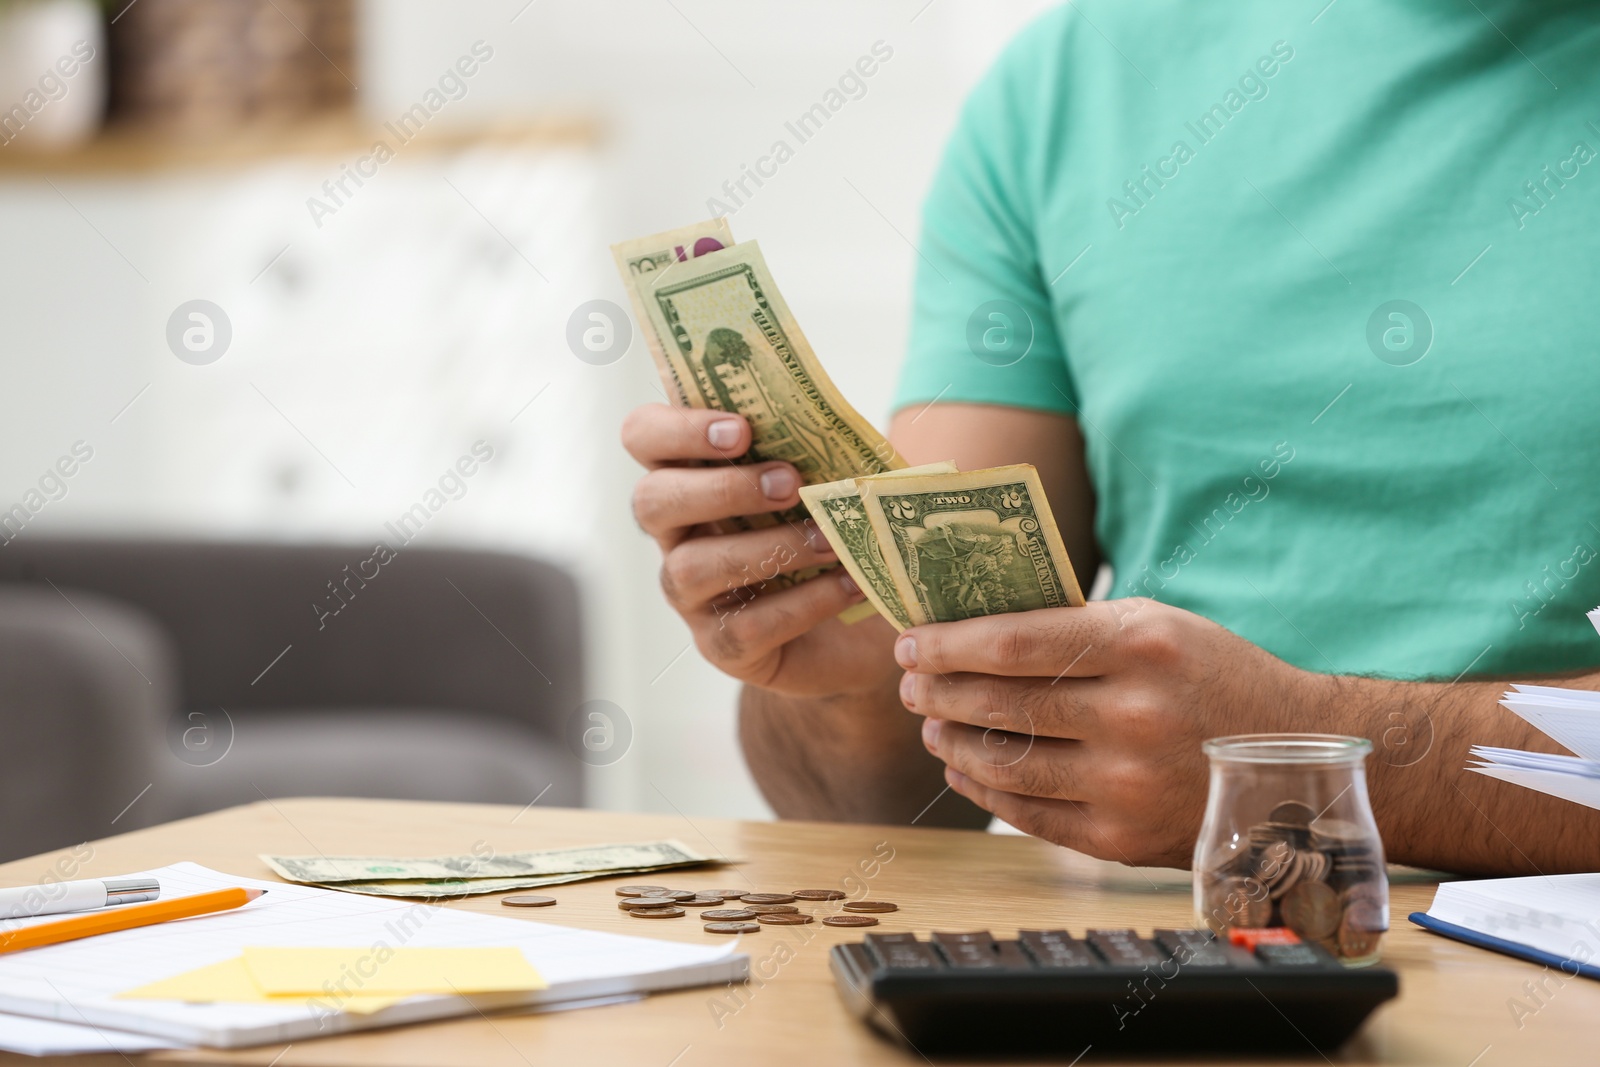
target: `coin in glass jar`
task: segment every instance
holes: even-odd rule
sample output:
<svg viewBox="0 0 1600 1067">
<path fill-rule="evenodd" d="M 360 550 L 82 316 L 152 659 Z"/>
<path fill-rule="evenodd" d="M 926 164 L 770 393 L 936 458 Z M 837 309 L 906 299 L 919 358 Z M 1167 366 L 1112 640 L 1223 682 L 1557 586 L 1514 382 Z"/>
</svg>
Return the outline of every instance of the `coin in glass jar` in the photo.
<svg viewBox="0 0 1600 1067">
<path fill-rule="evenodd" d="M 1338 927 L 1342 911 L 1339 893 L 1325 883 L 1300 881 L 1283 898 L 1279 906 L 1285 923 L 1307 940 L 1318 941 L 1333 935 Z"/>
</svg>

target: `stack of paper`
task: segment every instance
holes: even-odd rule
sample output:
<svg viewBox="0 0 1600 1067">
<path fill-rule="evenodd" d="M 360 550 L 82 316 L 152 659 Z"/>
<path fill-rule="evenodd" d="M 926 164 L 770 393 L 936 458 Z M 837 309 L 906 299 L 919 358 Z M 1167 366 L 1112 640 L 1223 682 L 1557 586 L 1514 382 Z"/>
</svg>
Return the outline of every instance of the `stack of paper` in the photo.
<svg viewBox="0 0 1600 1067">
<path fill-rule="evenodd" d="M 1467 769 L 1594 808 L 1600 808 L 1600 692 L 1515 683 L 1499 702 L 1504 706 L 1577 755 L 1569 756 L 1473 745 L 1469 757 L 1476 762 Z M 1600 631 L 1600 607 L 1587 614 L 1590 620 Z"/>
<path fill-rule="evenodd" d="M 232 876 L 187 863 L 142 873 L 160 880 L 165 899 L 234 886 L 269 889 L 264 897 L 233 911 L 113 933 L 0 956 L 0 1014 L 0 1047 L 31 1051 L 95 1051 L 181 1045 L 230 1047 L 301 1039 L 352 1030 L 514 1007 L 545 1009 L 630 999 L 648 991 L 742 980 L 749 962 L 733 945 L 705 946 L 619 935 Z"/>
</svg>

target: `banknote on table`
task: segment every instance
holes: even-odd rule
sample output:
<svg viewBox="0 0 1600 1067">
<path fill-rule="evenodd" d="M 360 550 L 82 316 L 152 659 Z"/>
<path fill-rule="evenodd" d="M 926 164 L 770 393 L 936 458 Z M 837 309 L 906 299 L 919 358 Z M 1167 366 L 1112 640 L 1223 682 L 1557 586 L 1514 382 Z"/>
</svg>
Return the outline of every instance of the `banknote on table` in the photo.
<svg viewBox="0 0 1600 1067">
<path fill-rule="evenodd" d="M 430 857 L 314 856 L 259 856 L 276 874 L 290 882 L 327 885 L 335 883 L 478 879 L 524 879 L 560 875 L 644 871 L 725 862 L 725 858 L 705 856 L 672 839 L 639 843 L 612 844 L 562 849 Z"/>
<path fill-rule="evenodd" d="M 338 891 L 366 895 L 407 898 L 445 899 L 565 884 L 605 877 L 651 873 L 668 869 L 660 866 L 637 868 L 621 868 L 527 877 L 390 880 L 352 882 L 301 883 Z"/>
<path fill-rule="evenodd" d="M 886 566 L 878 542 L 862 505 L 860 483 L 866 479 L 847 479 L 839 481 L 802 487 L 800 494 L 811 515 L 848 572 L 867 598 L 865 606 L 884 616 L 899 632 L 912 625 L 903 601 Z M 897 478 L 909 476 L 958 473 L 956 464 L 946 461 L 911 467 L 874 476 L 878 478 Z"/>
<path fill-rule="evenodd" d="M 961 473 L 860 479 L 862 505 L 911 624 L 952 621 L 984 615 L 1084 604 L 1083 597 L 1035 468 L 1022 464 Z"/>
</svg>

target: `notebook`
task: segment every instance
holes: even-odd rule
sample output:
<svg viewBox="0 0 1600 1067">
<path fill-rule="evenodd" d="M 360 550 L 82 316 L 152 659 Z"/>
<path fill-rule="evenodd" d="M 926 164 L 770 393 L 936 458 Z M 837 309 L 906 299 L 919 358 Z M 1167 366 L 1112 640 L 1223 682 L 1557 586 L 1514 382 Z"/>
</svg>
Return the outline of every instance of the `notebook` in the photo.
<svg viewBox="0 0 1600 1067">
<path fill-rule="evenodd" d="M 1526 684 L 1513 684 L 1499 702 L 1576 755 L 1571 756 L 1473 745 L 1469 754 L 1471 771 L 1593 808 L 1600 808 L 1600 692 Z M 1600 607 L 1588 613 L 1588 618 L 1600 631 Z"/>
<path fill-rule="evenodd" d="M 159 879 L 166 899 L 234 886 L 269 889 L 268 894 L 237 910 L 128 930 L 0 956 L 0 1012 L 139 1035 L 177 1044 L 228 1048 L 272 1042 L 286 1042 L 350 1031 L 514 1007 L 550 1009 L 586 1002 L 606 1002 L 645 992 L 741 980 L 748 975 L 748 956 L 737 952 L 737 942 L 712 947 L 581 929 L 228 875 L 189 862 L 138 874 Z M 117 994 L 242 955 L 244 948 L 375 945 L 380 941 L 391 948 L 516 946 L 548 985 L 543 990 L 460 996 L 417 995 L 376 1011 L 361 1013 L 311 1008 L 302 1002 L 286 1005 L 119 999 Z M 0 1044 L 5 1043 L 7 1017 L 0 1014 Z M 20 926 L 59 917 L 18 920 Z"/>
<path fill-rule="evenodd" d="M 1568 974 L 1600 979 L 1600 874 L 1584 873 L 1441 883 L 1428 912 L 1411 914 L 1412 922 L 1433 932 L 1471 944 L 1564 970 Z"/>
</svg>

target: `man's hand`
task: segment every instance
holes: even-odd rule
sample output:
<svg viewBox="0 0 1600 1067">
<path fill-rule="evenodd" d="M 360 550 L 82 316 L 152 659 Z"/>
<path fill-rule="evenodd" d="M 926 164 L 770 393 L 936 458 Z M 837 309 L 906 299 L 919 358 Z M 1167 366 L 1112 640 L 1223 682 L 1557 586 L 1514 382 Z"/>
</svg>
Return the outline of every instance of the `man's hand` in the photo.
<svg viewBox="0 0 1600 1067">
<path fill-rule="evenodd" d="M 767 514 L 797 506 L 801 481 L 794 467 L 784 462 L 734 463 L 750 449 L 751 431 L 745 418 L 724 412 L 652 404 L 634 410 L 622 426 L 624 447 L 649 470 L 637 483 L 632 504 L 636 519 L 662 550 L 661 586 L 668 602 L 686 621 L 703 656 L 724 672 L 753 685 L 787 695 L 827 695 L 892 686 L 893 663 L 887 653 L 893 630 L 876 617 L 846 628 L 834 616 L 863 597 L 843 569 L 836 568 L 801 584 L 784 587 L 777 576 L 838 562 L 824 537 L 811 520 L 728 534 L 715 533 L 714 524 L 732 518 Z"/>
<path fill-rule="evenodd" d="M 1326 702 L 1328 678 L 1299 670 L 1196 614 L 1148 600 L 1121 600 L 913 627 L 899 637 L 895 657 L 906 671 L 899 689 L 904 706 L 923 717 L 924 746 L 947 764 L 946 779 L 952 789 L 1025 832 L 1103 858 L 1129 863 L 1188 866 L 1205 805 L 1208 778 L 1202 740 L 1235 733 L 1318 729 L 1317 707 Z"/>
</svg>

